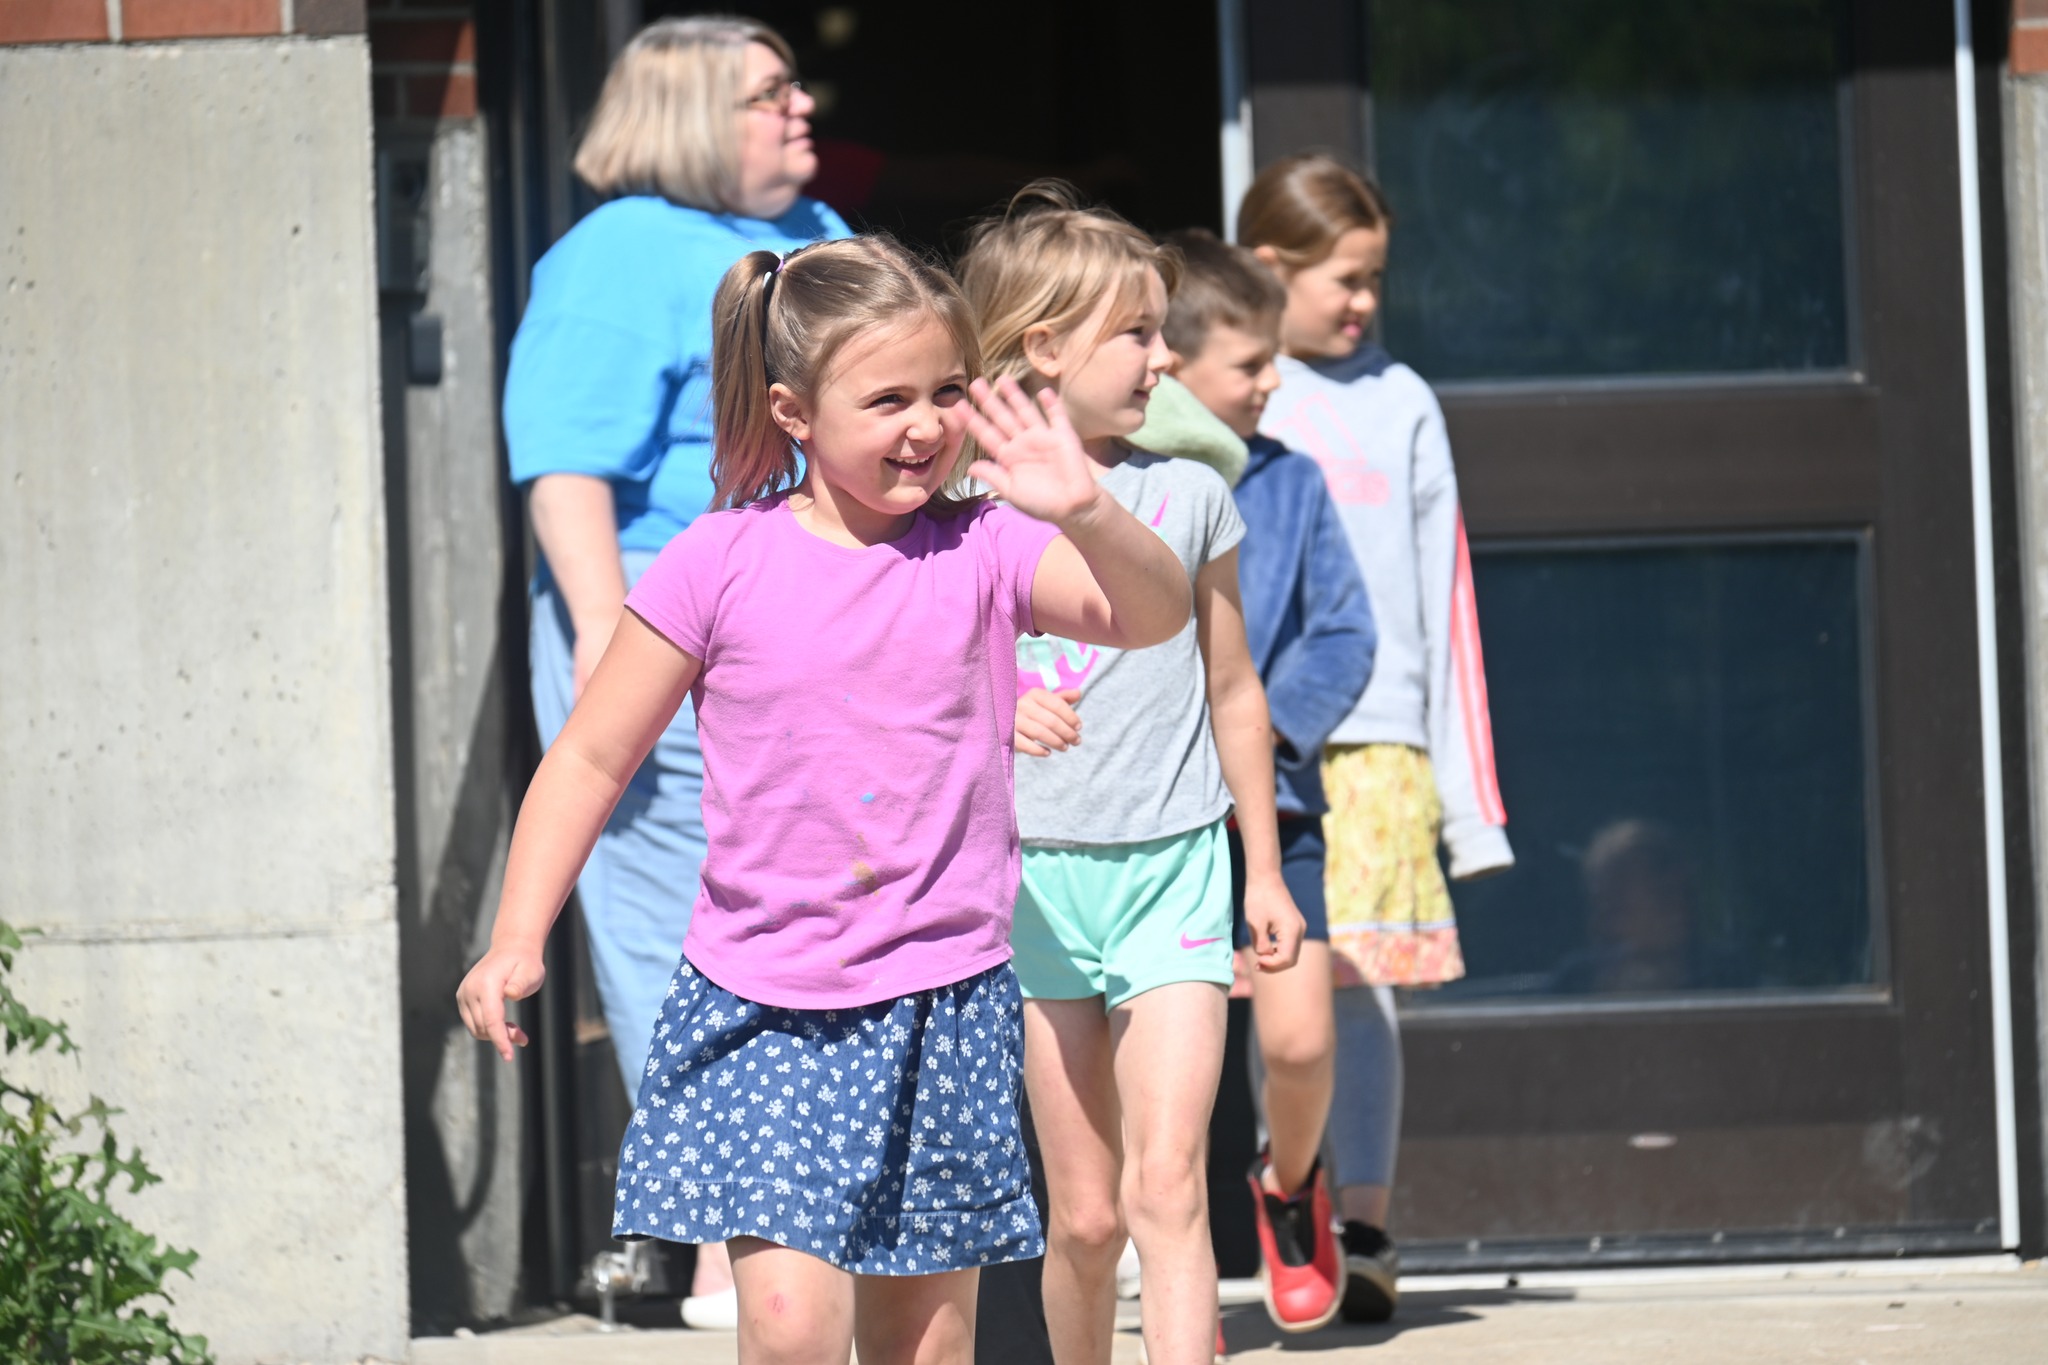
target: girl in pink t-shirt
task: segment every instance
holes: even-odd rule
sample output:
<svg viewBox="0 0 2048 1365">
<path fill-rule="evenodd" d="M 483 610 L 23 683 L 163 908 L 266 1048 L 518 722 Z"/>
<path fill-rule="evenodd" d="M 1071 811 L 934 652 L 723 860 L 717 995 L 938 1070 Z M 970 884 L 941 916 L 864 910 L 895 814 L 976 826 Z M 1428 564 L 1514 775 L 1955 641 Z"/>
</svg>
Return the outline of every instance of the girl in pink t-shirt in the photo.
<svg viewBox="0 0 2048 1365">
<path fill-rule="evenodd" d="M 1058 400 L 981 382 L 973 318 L 950 279 L 886 239 L 858 238 L 742 258 L 713 302 L 717 506 L 674 539 L 633 590 L 617 634 L 530 787 L 515 831 L 491 947 L 458 991 L 464 1023 L 508 1059 L 527 1040 L 504 1006 L 540 988 L 545 938 L 596 836 L 651 744 L 687 693 L 696 705 L 704 754 L 706 853 L 688 933 L 651 1047 L 619 1165 L 615 1235 L 731 1244 L 745 1358 L 841 1357 L 856 1340 L 863 1362 L 970 1361 L 978 1266 L 1042 1254 L 1019 1127 L 1020 1003 L 1007 945 L 1019 865 L 1010 751 L 1017 635 L 1041 630 L 1116 648 L 1144 647 L 1175 635 L 1191 610 L 1185 576 L 1170 551 L 1098 487 Z M 998 491 L 1007 505 L 959 496 L 963 473 Z M 962 439 L 971 430 L 985 457 L 960 471 Z"/>
</svg>

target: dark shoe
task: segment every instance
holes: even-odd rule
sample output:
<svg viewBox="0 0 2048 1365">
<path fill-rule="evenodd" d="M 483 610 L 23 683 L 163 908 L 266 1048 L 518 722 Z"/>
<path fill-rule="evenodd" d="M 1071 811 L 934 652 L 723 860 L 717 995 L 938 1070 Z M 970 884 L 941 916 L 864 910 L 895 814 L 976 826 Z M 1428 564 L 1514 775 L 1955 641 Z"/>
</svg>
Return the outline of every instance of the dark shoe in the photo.
<svg viewBox="0 0 2048 1365">
<path fill-rule="evenodd" d="M 1264 1302 L 1273 1323 L 1286 1333 L 1314 1331 L 1330 1322 L 1339 1310 L 1345 1273 L 1334 1235 L 1330 1200 L 1318 1160 L 1305 1187 L 1290 1199 L 1267 1194 L 1262 1179 L 1267 1162 L 1262 1153 L 1247 1177 L 1254 1195 L 1257 1228 L 1264 1271 Z"/>
<path fill-rule="evenodd" d="M 1383 1230 L 1358 1221 L 1346 1221 L 1342 1228 L 1345 1268 L 1345 1284 L 1342 1299 L 1342 1313 L 1345 1321 L 1356 1323 L 1382 1323 L 1392 1318 L 1398 1303 L 1399 1255 L 1394 1243 Z"/>
</svg>

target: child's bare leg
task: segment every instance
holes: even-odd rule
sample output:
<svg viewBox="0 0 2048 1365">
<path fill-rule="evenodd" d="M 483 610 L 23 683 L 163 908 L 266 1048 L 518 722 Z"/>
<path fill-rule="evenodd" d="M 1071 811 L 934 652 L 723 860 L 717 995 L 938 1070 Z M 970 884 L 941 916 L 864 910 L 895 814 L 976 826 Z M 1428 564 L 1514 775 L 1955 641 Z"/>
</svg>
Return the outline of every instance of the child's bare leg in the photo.
<svg viewBox="0 0 2048 1365">
<path fill-rule="evenodd" d="M 703 1297 L 718 1294 L 733 1287 L 734 1282 L 730 1258 L 724 1242 L 703 1243 L 698 1246 L 690 1293 L 694 1297 Z"/>
<path fill-rule="evenodd" d="M 855 1331 L 860 1365 L 972 1365 L 974 1352 L 978 1268 L 923 1276 L 860 1276 L 855 1279 Z"/>
<path fill-rule="evenodd" d="M 1290 1197 L 1303 1189 L 1320 1149 L 1334 1091 L 1336 1034 L 1332 992 L 1332 953 L 1326 941 L 1303 941 L 1298 965 L 1283 974 L 1255 973 L 1252 980 L 1255 1030 L 1264 1073 L 1262 1105 L 1269 1136 L 1268 1190 L 1277 1196 Z"/>
<path fill-rule="evenodd" d="M 1142 1316 L 1145 1344 L 1151 1365 L 1208 1365 L 1213 1359 L 1217 1312 L 1217 1274 L 1210 1240 L 1206 1198 L 1207 1129 L 1220 1076 L 1226 1027 L 1226 989 L 1216 984 L 1184 981 L 1148 991 L 1114 1011 L 1115 1071 L 1127 1150 L 1123 1183 L 1124 1206 L 1144 1269 Z"/>
<path fill-rule="evenodd" d="M 1052 1352 L 1058 1365 L 1108 1365 L 1114 1328 L 1115 1267 L 1125 1236 L 1118 1200 L 1122 1145 L 1110 1032 L 1100 996 L 1076 1000 L 1027 1000 L 1024 1005 L 1025 1077 L 1048 1193 L 1042 1291 Z"/>
<path fill-rule="evenodd" d="M 740 1365 L 849 1365 L 853 1337 L 855 1296 L 853 1276 L 818 1258 L 759 1238 L 741 1237 L 728 1243 L 738 1299 Z"/>
</svg>

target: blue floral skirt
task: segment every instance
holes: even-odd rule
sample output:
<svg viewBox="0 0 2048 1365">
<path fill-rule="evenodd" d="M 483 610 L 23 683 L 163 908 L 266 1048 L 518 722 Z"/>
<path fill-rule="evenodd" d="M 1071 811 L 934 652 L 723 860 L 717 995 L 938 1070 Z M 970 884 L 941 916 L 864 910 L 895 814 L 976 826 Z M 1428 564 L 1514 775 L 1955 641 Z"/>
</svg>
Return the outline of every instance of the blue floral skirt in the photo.
<svg viewBox="0 0 2048 1365">
<path fill-rule="evenodd" d="M 757 1005 L 716 985 L 684 959 L 671 981 L 620 1156 L 613 1235 L 703 1244 L 748 1235 L 804 1251 L 857 1274 L 917 1275 L 1039 1257 L 1044 1248 L 1018 1112 L 1021 1065 L 1021 995 L 1007 962 L 952 985 L 870 1005 L 832 1011 Z"/>
</svg>

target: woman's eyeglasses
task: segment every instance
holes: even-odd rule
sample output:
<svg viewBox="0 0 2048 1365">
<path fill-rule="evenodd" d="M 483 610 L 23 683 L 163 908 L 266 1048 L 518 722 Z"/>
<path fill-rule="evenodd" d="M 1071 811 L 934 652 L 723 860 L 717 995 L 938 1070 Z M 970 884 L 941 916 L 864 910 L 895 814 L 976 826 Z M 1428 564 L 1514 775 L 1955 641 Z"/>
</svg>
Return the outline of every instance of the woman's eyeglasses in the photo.
<svg viewBox="0 0 2048 1365">
<path fill-rule="evenodd" d="M 774 112 L 787 117 L 793 96 L 804 89 L 803 81 L 794 77 L 780 79 L 747 98 L 741 108 Z"/>
</svg>

